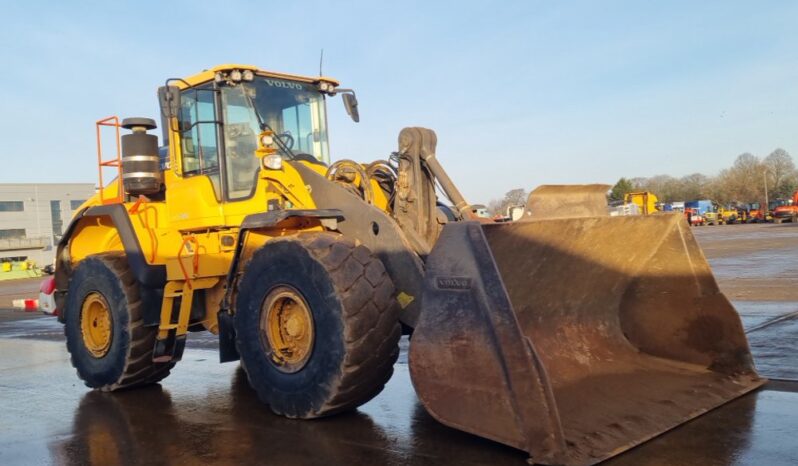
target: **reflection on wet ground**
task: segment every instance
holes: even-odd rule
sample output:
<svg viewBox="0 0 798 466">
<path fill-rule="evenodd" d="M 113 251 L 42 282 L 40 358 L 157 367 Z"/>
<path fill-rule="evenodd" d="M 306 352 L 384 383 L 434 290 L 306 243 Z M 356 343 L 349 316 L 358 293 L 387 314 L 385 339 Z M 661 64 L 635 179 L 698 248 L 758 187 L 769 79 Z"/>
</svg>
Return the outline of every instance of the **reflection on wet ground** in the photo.
<svg viewBox="0 0 798 466">
<path fill-rule="evenodd" d="M 162 385 L 110 394 L 88 390 L 77 381 L 62 352 L 61 345 L 53 342 L 0 339 L 0 352 L 28 355 L 17 362 L 4 361 L 0 366 L 1 382 L 0 464 L 126 465 L 131 464 L 321 464 L 362 465 L 385 464 L 497 464 L 523 464 L 527 456 L 522 452 L 448 428 L 434 421 L 419 404 L 413 391 L 406 365 L 398 363 L 395 375 L 381 395 L 354 413 L 315 421 L 292 421 L 272 414 L 257 398 L 237 364 L 217 365 L 214 352 L 199 350 L 187 351 L 186 357 Z M 43 381 L 60 381 L 54 385 Z"/>
<path fill-rule="evenodd" d="M 110 394 L 90 391 L 78 380 L 64 350 L 62 328 L 53 318 L 0 312 L 0 465 L 33 464 L 94 465 L 226 465 L 230 464 L 357 465 L 525 464 L 526 453 L 445 427 L 432 419 L 419 403 L 410 382 L 406 360 L 406 339 L 393 377 L 382 394 L 352 414 L 314 421 L 292 421 L 271 414 L 257 399 L 236 363 L 218 365 L 214 336 L 192 333 L 184 359 L 160 386 Z M 758 369 L 769 378 L 798 378 L 798 300 L 788 298 L 798 276 L 798 228 L 744 225 L 695 230 L 725 293 L 732 296 L 747 331 Z M 766 388 L 732 402 L 605 463 L 614 466 L 639 465 L 798 465 L 798 448 L 793 439 L 798 427 L 798 383 L 771 382 Z"/>
<path fill-rule="evenodd" d="M 762 328 L 748 333 L 749 344 L 754 355 L 757 369 L 763 376 L 772 378 L 798 380 L 798 319 L 792 318 L 766 328 Z"/>
<path fill-rule="evenodd" d="M 735 301 L 734 305 L 740 314 L 758 370 L 761 375 L 770 378 L 798 380 L 798 303 L 778 302 Z"/>
<path fill-rule="evenodd" d="M 734 306 L 740 315 L 745 329 L 749 332 L 763 326 L 769 326 L 770 321 L 775 323 L 780 317 L 792 315 L 798 309 L 798 302 L 792 303 L 764 301 L 765 302 L 753 301 L 733 301 Z"/>
<path fill-rule="evenodd" d="M 58 342 L 1 339 L 0 355 L 17 354 L 20 358 L 0 358 L 0 401 L 0 464 L 129 465 L 303 464 L 362 465 L 385 464 L 525 464 L 525 453 L 445 427 L 432 419 L 418 402 L 411 385 L 406 364 L 398 364 L 395 375 L 381 395 L 352 414 L 314 421 L 294 421 L 273 415 L 257 399 L 238 364 L 216 365 L 214 352 L 193 349 L 162 385 L 111 394 L 88 390 L 77 381 Z M 798 427 L 798 395 L 795 384 L 773 383 L 767 388 L 733 402 L 606 463 L 610 465 L 701 465 L 797 464 L 798 450 L 793 444 L 793 433 Z"/>
<path fill-rule="evenodd" d="M 690 465 L 713 466 L 740 465 L 793 465 L 798 463 L 798 452 L 795 445 L 793 429 L 798 428 L 798 396 L 794 386 L 771 383 L 768 388 L 738 399 L 684 425 L 604 464 L 608 466 L 679 466 Z"/>
</svg>

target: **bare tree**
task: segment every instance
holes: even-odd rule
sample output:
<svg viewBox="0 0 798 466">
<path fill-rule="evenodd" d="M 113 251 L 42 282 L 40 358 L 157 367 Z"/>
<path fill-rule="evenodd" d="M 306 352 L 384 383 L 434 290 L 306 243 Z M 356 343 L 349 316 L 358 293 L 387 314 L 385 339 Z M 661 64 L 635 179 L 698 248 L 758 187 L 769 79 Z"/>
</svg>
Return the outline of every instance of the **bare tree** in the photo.
<svg viewBox="0 0 798 466">
<path fill-rule="evenodd" d="M 711 180 L 706 176 L 699 173 L 695 173 L 690 175 L 685 176 L 680 179 L 680 188 L 678 198 L 678 200 L 686 201 L 691 200 L 704 199 L 708 197 L 708 186 Z"/>
<path fill-rule="evenodd" d="M 727 192 L 730 197 L 740 201 L 748 203 L 753 202 L 762 202 L 764 199 L 764 167 L 761 161 L 755 156 L 749 153 L 743 153 L 736 158 L 732 167 L 723 171 L 721 180 L 726 186 Z"/>
<path fill-rule="evenodd" d="M 491 215 L 504 215 L 507 207 L 514 205 L 525 205 L 527 200 L 528 194 L 524 189 L 520 188 L 509 190 L 502 199 L 495 199 L 489 202 L 487 208 Z"/>
<path fill-rule="evenodd" d="M 525 204 L 528 196 L 527 192 L 521 188 L 517 188 L 511 190 L 506 193 L 504 199 L 507 205 L 512 205 Z"/>
<path fill-rule="evenodd" d="M 673 177 L 668 175 L 657 175 L 649 178 L 636 178 L 632 179 L 637 191 L 646 191 L 654 193 L 662 202 L 671 202 L 675 200 L 680 200 L 680 181 Z"/>
<path fill-rule="evenodd" d="M 731 169 L 724 169 L 719 172 L 719 174 L 708 182 L 705 190 L 706 198 L 712 199 L 721 204 L 727 204 L 735 202 L 748 202 L 748 201 L 738 197 L 731 185 L 731 180 L 733 176 L 731 173 Z"/>
<path fill-rule="evenodd" d="M 678 179 L 668 175 L 659 175 L 648 178 L 631 178 L 636 190 L 653 192 L 662 202 L 685 201 L 700 199 L 712 199 L 723 204 L 734 202 L 761 202 L 764 195 L 764 165 L 757 157 L 749 153 L 743 153 L 736 158 L 732 167 L 723 170 L 713 179 L 699 173 L 695 173 Z M 781 160 L 778 166 L 784 171 L 789 171 Z M 781 180 L 791 179 L 786 174 Z M 789 185 L 784 189 L 788 189 L 793 185 Z"/>
<path fill-rule="evenodd" d="M 777 148 L 763 160 L 763 164 L 767 171 L 768 188 L 771 193 L 773 198 L 780 197 L 790 197 L 795 188 L 796 184 L 796 169 L 794 163 L 790 154 L 781 148 Z"/>
<path fill-rule="evenodd" d="M 798 187 L 798 172 L 790 154 L 779 147 L 763 159 L 747 152 L 737 156 L 731 167 L 723 169 L 714 177 L 709 177 L 700 173 L 695 173 L 678 178 L 668 175 L 659 175 L 648 177 L 620 178 L 609 194 L 609 200 L 622 200 L 625 193 L 635 191 L 646 191 L 654 193 L 662 202 L 687 201 L 701 199 L 710 199 L 722 204 L 764 202 L 765 176 L 767 180 L 769 198 L 790 197 Z M 527 193 L 522 189 L 515 189 L 506 193 L 504 198 L 491 201 L 488 207 L 491 213 L 503 215 L 508 205 L 525 204 Z"/>
</svg>

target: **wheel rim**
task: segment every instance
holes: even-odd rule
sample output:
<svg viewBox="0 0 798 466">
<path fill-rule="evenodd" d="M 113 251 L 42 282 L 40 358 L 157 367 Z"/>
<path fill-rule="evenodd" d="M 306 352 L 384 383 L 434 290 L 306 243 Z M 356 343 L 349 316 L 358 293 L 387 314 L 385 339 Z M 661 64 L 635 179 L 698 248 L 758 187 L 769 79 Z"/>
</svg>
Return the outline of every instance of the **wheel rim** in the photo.
<svg viewBox="0 0 798 466">
<path fill-rule="evenodd" d="M 264 300 L 261 310 L 260 319 L 260 329 L 262 342 L 270 360 L 278 370 L 287 373 L 293 373 L 302 369 L 308 361 L 312 351 L 314 339 L 314 324 L 309 307 L 299 292 L 290 286 L 281 286 L 270 291 Z"/>
<path fill-rule="evenodd" d="M 91 355 L 96 358 L 102 358 L 107 354 L 111 344 L 112 336 L 112 324 L 110 308 L 104 297 L 99 292 L 91 292 L 84 300 L 81 309 L 81 332 L 84 345 Z"/>
</svg>

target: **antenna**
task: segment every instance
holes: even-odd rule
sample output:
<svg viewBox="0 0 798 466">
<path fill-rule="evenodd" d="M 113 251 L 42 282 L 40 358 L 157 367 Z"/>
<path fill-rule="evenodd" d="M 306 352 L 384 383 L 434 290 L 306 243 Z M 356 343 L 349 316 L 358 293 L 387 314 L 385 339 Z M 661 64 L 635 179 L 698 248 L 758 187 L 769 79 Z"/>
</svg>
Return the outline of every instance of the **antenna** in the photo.
<svg viewBox="0 0 798 466">
<path fill-rule="evenodd" d="M 322 47 L 320 55 L 319 68 L 319 75 L 320 77 L 323 76 L 322 70 L 323 60 L 323 53 L 324 51 Z"/>
</svg>

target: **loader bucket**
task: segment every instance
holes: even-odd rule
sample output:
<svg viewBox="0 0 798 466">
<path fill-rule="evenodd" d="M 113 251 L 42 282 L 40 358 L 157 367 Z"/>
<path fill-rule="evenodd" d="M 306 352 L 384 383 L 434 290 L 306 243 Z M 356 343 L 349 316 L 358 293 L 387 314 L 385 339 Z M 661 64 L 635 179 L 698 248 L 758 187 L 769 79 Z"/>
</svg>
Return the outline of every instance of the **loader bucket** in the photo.
<svg viewBox="0 0 798 466">
<path fill-rule="evenodd" d="M 412 336 L 409 358 L 412 380 L 419 397 L 432 416 L 444 424 L 527 451 L 532 461 L 540 464 L 589 465 L 605 460 L 762 385 L 766 381 L 757 375 L 738 314 L 719 289 L 708 264 L 683 218 L 678 213 L 652 216 L 551 219 L 499 224 L 453 223 L 446 226 L 428 258 L 419 320 Z"/>
<path fill-rule="evenodd" d="M 541 185 L 531 192 L 527 200 L 526 209 L 529 216 L 522 219 L 563 218 L 603 216 L 608 216 L 607 193 L 612 186 L 600 184 L 591 184 L 589 185 Z"/>
</svg>

